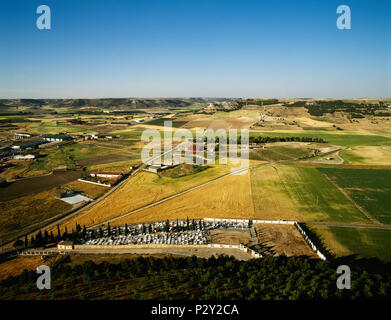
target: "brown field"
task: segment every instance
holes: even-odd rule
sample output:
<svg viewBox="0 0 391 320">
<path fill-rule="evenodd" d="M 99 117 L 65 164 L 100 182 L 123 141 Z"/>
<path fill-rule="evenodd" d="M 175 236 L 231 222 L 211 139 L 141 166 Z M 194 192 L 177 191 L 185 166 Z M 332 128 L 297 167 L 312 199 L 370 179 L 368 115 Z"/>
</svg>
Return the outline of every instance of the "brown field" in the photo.
<svg viewBox="0 0 391 320">
<path fill-rule="evenodd" d="M 0 281 L 10 276 L 17 276 L 25 270 L 36 270 L 37 266 L 44 265 L 52 266 L 53 264 L 59 257 L 57 256 L 46 257 L 45 260 L 41 259 L 41 256 L 20 256 L 4 262 L 0 264 Z"/>
<path fill-rule="evenodd" d="M 249 173 L 246 174 L 229 176 L 223 179 L 211 183 L 201 188 L 167 201 L 151 208 L 146 209 L 115 221 L 116 224 L 132 223 L 146 221 L 156 221 L 191 218 L 198 219 L 206 217 L 221 218 L 253 218 L 254 214 Z"/>
<path fill-rule="evenodd" d="M 56 189 L 51 189 L 46 191 L 21 197 L 7 201 L 0 201 L 0 230 L 1 240 L 4 241 L 23 233 L 24 231 L 31 230 L 31 227 L 38 227 L 39 224 L 50 218 L 64 213 L 72 208 L 72 206 L 60 200 L 56 199 Z"/>
<path fill-rule="evenodd" d="M 108 191 L 108 188 L 106 187 L 92 184 L 79 181 L 75 181 L 64 185 L 64 186 L 73 190 L 78 193 L 81 193 L 90 198 L 95 199 L 102 195 Z"/>
<path fill-rule="evenodd" d="M 248 230 L 232 230 L 214 229 L 216 230 L 211 230 L 209 233 L 209 239 L 210 243 L 219 244 L 228 244 L 237 245 L 242 244 L 249 245 L 251 241 L 250 234 Z"/>
<path fill-rule="evenodd" d="M 100 164 L 112 163 L 113 162 L 129 160 L 129 157 L 124 155 L 114 154 L 110 154 L 108 155 L 104 155 L 86 159 L 76 161 L 78 165 L 86 166 Z"/>
<path fill-rule="evenodd" d="M 292 225 L 266 224 L 254 224 L 258 235 L 259 242 L 269 248 L 277 255 L 285 254 L 287 256 L 298 256 L 305 255 L 311 258 L 319 258 L 316 254 L 308 245 L 303 238 L 299 231 Z"/>
<path fill-rule="evenodd" d="M 76 180 L 82 176 L 82 171 L 65 171 L 63 172 L 52 172 L 54 174 L 37 177 L 30 178 L 16 181 L 7 186 L 1 189 L 0 200 L 8 200 L 16 198 L 21 196 L 43 191 Z"/>
<path fill-rule="evenodd" d="M 187 124 L 182 127 L 187 128 L 209 128 L 214 130 L 221 129 L 241 129 L 248 128 L 259 120 L 255 118 L 243 117 L 238 118 L 224 118 L 207 120 L 201 119 L 188 122 Z"/>
<path fill-rule="evenodd" d="M 130 178 L 117 190 L 95 205 L 69 221 L 64 223 L 61 227 L 67 226 L 71 228 L 76 222 L 82 225 L 90 226 L 112 218 L 117 217 L 144 206 L 208 181 L 225 174 L 229 172 L 229 166 L 218 165 L 204 171 L 191 175 L 179 178 L 175 178 L 159 177 L 153 173 L 141 172 L 135 176 Z"/>
</svg>

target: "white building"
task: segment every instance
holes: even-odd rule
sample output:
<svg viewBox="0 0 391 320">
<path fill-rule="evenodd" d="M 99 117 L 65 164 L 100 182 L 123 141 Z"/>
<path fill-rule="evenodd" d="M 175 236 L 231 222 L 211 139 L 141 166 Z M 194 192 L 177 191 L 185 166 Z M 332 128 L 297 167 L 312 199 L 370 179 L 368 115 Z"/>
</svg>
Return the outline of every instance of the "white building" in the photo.
<svg viewBox="0 0 391 320">
<path fill-rule="evenodd" d="M 73 250 L 74 248 L 73 241 L 60 241 L 57 246 L 59 250 Z"/>
</svg>

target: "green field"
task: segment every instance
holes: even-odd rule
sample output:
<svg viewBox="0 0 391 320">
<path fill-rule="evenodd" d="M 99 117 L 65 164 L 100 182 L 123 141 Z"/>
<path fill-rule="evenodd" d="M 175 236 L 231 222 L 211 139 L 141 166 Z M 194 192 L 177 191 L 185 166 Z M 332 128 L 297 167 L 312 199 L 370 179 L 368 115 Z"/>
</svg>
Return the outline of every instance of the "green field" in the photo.
<svg viewBox="0 0 391 320">
<path fill-rule="evenodd" d="M 334 145 L 347 146 L 356 146 L 363 145 L 368 146 L 387 145 L 391 145 L 391 138 L 386 137 L 382 136 L 372 135 L 367 135 L 347 133 L 333 134 L 325 132 L 321 132 L 313 131 L 315 132 L 297 133 L 289 133 L 269 132 L 265 133 L 255 132 L 251 132 L 249 136 L 258 136 L 281 137 L 299 137 L 322 138 L 327 142 Z"/>
<path fill-rule="evenodd" d="M 82 134 L 83 133 L 89 133 L 94 131 L 92 130 L 86 129 L 82 127 L 70 126 L 61 126 L 57 125 L 54 121 L 43 121 L 37 124 L 35 123 L 31 125 L 30 124 L 30 129 L 35 132 L 43 134 L 57 134 L 66 132 L 75 134 L 78 133 Z"/>
<path fill-rule="evenodd" d="M 164 126 L 164 122 L 167 121 L 172 121 L 172 127 L 176 128 L 180 127 L 188 122 L 186 121 L 178 121 L 168 118 L 162 118 L 158 119 L 152 120 L 146 123 L 147 124 L 149 125 Z"/>
<path fill-rule="evenodd" d="M 304 217 L 306 221 L 323 221 L 346 222 L 354 223 L 365 222 L 369 222 L 367 218 L 337 189 L 315 168 L 284 166 L 276 166 L 283 184 L 295 205 Z"/>
<path fill-rule="evenodd" d="M 276 165 L 272 166 L 265 166 L 251 170 L 251 182 L 255 213 L 256 218 L 274 219 L 297 220 L 302 221 L 364 223 L 370 223 L 369 219 L 363 214 L 329 181 L 315 168 L 307 167 L 299 167 L 287 165 Z"/>
<path fill-rule="evenodd" d="M 379 221 L 386 224 L 391 224 L 391 170 L 358 169 L 346 169 L 324 168 L 317 169 L 329 177 L 347 192 L 352 199 Z"/>
<path fill-rule="evenodd" d="M 275 147 L 267 147 L 266 149 L 262 149 L 251 151 L 249 155 L 250 159 L 255 160 L 264 160 L 268 161 L 279 160 L 292 160 L 309 156 L 311 155 L 312 151 L 311 149 L 298 148 L 280 147 Z"/>
<path fill-rule="evenodd" d="M 391 250 L 388 249 L 391 242 L 391 230 L 387 230 L 363 228 L 332 227 L 328 226 L 310 226 L 310 229 L 314 231 L 319 237 L 330 251 L 338 257 L 352 255 L 357 255 L 357 258 L 378 258 L 383 261 L 387 262 L 391 262 Z"/>
</svg>

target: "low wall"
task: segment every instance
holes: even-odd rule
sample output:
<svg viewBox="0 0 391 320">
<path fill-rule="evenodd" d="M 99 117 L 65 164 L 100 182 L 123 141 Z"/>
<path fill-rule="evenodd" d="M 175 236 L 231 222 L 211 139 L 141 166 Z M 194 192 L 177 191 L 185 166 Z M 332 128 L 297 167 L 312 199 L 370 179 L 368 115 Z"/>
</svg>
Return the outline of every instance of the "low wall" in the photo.
<svg viewBox="0 0 391 320">
<path fill-rule="evenodd" d="M 98 185 L 100 186 L 111 187 L 110 185 L 106 184 L 99 183 L 86 180 L 82 179 L 79 178 L 78 181 L 79 181 L 92 184 Z"/>
<path fill-rule="evenodd" d="M 114 249 L 118 250 L 125 249 L 161 249 L 168 248 L 166 249 L 179 248 L 206 248 L 209 246 L 207 245 L 193 245 L 163 244 L 143 244 L 141 245 L 74 245 L 74 250 L 90 250 L 103 249 Z"/>
<path fill-rule="evenodd" d="M 249 221 L 250 220 L 242 219 L 232 219 L 216 218 L 203 218 L 202 220 L 208 221 L 219 222 L 244 222 L 248 223 Z"/>
<path fill-rule="evenodd" d="M 294 225 L 295 223 L 295 221 L 276 220 L 252 220 L 253 223 L 271 224 L 283 224 Z"/>
<path fill-rule="evenodd" d="M 97 250 L 101 249 L 105 250 L 106 249 L 113 250 L 130 249 L 172 249 L 176 248 L 197 249 L 201 248 L 232 249 L 239 249 L 257 258 L 262 258 L 262 255 L 249 248 L 244 245 L 213 244 L 201 245 L 181 245 L 171 244 L 173 245 L 165 244 L 145 244 L 141 245 L 74 245 L 74 250 Z"/>
<path fill-rule="evenodd" d="M 247 223 L 250 221 L 246 219 L 234 219 L 214 218 L 204 218 L 202 219 L 206 221 L 221 222 L 233 222 L 240 223 L 238 222 Z M 275 220 L 252 220 L 252 223 L 259 223 L 282 224 L 287 224 L 292 225 L 296 222 L 295 221 Z"/>
<path fill-rule="evenodd" d="M 208 244 L 208 247 L 213 248 L 223 248 L 227 249 L 232 248 L 239 249 L 243 251 L 248 253 L 257 258 L 262 258 L 263 256 L 259 253 L 253 250 L 242 244 L 238 245 L 219 244 Z"/>
<path fill-rule="evenodd" d="M 327 261 L 326 256 L 320 252 L 316 246 L 313 243 L 309 237 L 305 232 L 300 226 L 297 222 L 295 222 L 295 226 L 303 236 L 305 240 L 308 244 L 317 254 L 320 258 L 321 260 L 326 261 Z"/>
</svg>

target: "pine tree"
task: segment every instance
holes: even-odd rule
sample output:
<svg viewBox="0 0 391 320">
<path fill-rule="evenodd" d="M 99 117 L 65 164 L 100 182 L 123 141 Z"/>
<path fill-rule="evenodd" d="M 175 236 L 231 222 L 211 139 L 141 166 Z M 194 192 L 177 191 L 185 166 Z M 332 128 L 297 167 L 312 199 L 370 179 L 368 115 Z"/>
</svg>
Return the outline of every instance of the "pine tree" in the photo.
<svg viewBox="0 0 391 320">
<path fill-rule="evenodd" d="M 125 236 L 129 235 L 128 234 L 128 228 L 127 224 L 125 224 L 125 228 L 124 233 L 125 231 Z"/>
<path fill-rule="evenodd" d="M 111 236 L 111 230 L 109 222 L 108 225 L 107 230 L 108 236 Z"/>
<path fill-rule="evenodd" d="M 61 234 L 60 229 L 58 224 L 57 227 L 57 240 L 60 240 L 61 238 Z"/>
</svg>

